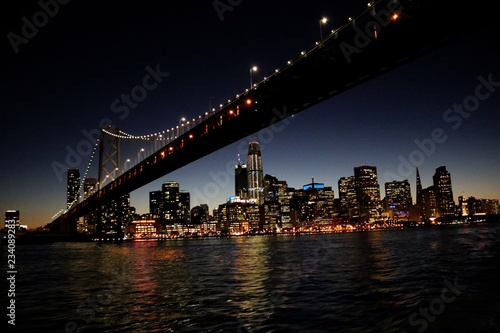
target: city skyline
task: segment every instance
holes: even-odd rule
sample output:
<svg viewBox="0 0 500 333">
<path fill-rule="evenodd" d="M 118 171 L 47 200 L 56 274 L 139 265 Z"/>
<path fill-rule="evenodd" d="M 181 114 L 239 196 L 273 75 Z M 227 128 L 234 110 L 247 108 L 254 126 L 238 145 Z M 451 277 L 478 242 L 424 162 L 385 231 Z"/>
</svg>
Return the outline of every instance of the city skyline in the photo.
<svg viewBox="0 0 500 333">
<path fill-rule="evenodd" d="M 142 29 L 119 20 L 109 33 L 85 35 L 87 24 L 77 16 L 92 18 L 100 28 L 109 23 L 83 4 L 69 4 L 60 8 L 60 13 L 16 54 L 11 50 L 2 68 L 5 72 L 5 109 L 9 111 L 1 129 L 3 150 L 10 160 L 2 166 L 0 208 L 4 211 L 12 209 L 21 211 L 22 223 L 32 228 L 49 223 L 53 214 L 66 206 L 66 173 L 57 174 L 52 166 L 55 161 L 64 164 L 69 148 L 75 150 L 105 117 L 127 132 L 141 135 L 178 125 L 180 117 L 193 118 L 248 87 L 248 69 L 257 66 L 252 78 L 257 82 L 319 39 L 317 20 L 322 16 L 330 17 L 324 33 L 342 23 L 360 7 L 317 1 L 307 5 L 243 3 L 221 21 L 210 3 L 192 9 L 180 4 L 172 5 L 167 21 L 149 8 L 136 14 L 128 4 L 119 9 L 123 17 L 149 18 L 149 25 Z M 291 187 L 299 187 L 313 177 L 322 183 L 335 185 L 340 177 L 351 175 L 353 166 L 365 164 L 378 166 L 379 184 L 386 182 L 385 175 L 409 180 L 415 201 L 415 165 L 411 161 L 418 162 L 423 187 L 430 187 L 435 168 L 444 164 L 453 175 L 455 202 L 460 194 L 482 198 L 500 198 L 500 159 L 498 153 L 500 119 L 498 109 L 500 97 L 496 83 L 485 86 L 485 82 L 500 82 L 497 37 L 491 33 L 483 35 L 474 34 L 343 93 L 296 116 L 281 126 L 282 130 L 264 138 L 261 149 L 265 173 L 273 174 L 279 179 L 286 179 Z M 175 179 L 185 189 L 198 197 L 192 198 L 193 206 L 209 199 L 211 208 L 225 199 L 235 186 L 233 178 L 216 178 L 230 166 L 233 172 L 237 154 L 246 154 L 241 148 L 260 137 L 252 136 L 216 152 L 131 193 L 131 205 L 146 213 L 149 191 L 168 179 Z M 168 74 L 146 98 L 128 111 L 114 112 L 110 105 L 124 93 L 129 93 L 156 67 Z M 34 4 L 13 10 L 6 33 L 19 30 L 21 18 L 40 9 Z M 478 91 L 489 98 L 482 99 L 474 112 L 450 113 L 455 104 L 465 104 Z M 101 51 L 82 57 L 80 49 L 86 43 Z M 221 182 L 217 195 L 209 196 L 205 190 L 209 184 L 216 184 Z M 124 160 L 137 158 L 139 152 L 126 150 L 121 154 Z M 117 54 L 135 54 L 138 47 L 143 55 L 137 58 L 121 57 L 116 62 Z M 185 24 L 173 16 L 192 15 L 197 19 Z M 77 166 L 83 174 L 89 159 L 86 155 Z M 236 42 L 238 34 L 250 36 L 249 43 Z M 153 32 L 160 32 L 168 44 L 161 44 Z M 110 14 L 117 8 L 106 4 L 102 10 Z M 278 15 L 280 7 L 290 8 L 285 15 Z M 228 46 L 238 48 L 237 53 L 225 52 Z M 250 17 L 261 17 L 262 24 L 255 24 Z M 204 26 L 209 27 L 201 37 L 196 33 Z M 91 170 L 88 177 L 95 178 L 98 172 Z M 131 40 L 117 33 L 121 28 L 125 33 Z M 65 41 L 64 48 L 59 48 L 61 39 Z"/>
</svg>

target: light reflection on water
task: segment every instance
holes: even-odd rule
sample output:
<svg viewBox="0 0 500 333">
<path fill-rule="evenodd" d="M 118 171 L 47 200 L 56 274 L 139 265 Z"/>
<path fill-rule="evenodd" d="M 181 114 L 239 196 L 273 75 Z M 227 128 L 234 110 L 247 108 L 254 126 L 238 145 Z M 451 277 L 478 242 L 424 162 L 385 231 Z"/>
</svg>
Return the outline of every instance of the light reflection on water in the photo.
<svg viewBox="0 0 500 333">
<path fill-rule="evenodd" d="M 494 331 L 494 325 L 500 326 L 500 290 L 498 284 L 500 256 L 500 226 L 465 226 L 446 228 L 401 230 L 338 234 L 191 239 L 159 242 L 132 242 L 120 244 L 66 243 L 36 246 L 19 246 L 17 250 L 18 269 L 16 301 L 17 307 L 17 331 L 34 332 L 63 332 L 68 322 L 85 332 L 177 332 L 181 331 L 204 332 L 347 332 L 352 331 L 395 332 L 400 331 L 415 332 L 422 327 L 409 324 L 409 316 L 439 296 L 446 280 L 453 282 L 455 278 L 468 287 L 428 326 L 425 331 Z"/>
</svg>

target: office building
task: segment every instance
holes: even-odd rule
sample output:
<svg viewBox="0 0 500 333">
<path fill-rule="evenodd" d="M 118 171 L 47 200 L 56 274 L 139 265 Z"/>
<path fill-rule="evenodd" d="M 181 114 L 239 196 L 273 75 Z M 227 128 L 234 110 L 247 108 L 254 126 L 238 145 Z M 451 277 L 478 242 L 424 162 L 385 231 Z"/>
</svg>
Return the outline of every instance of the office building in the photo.
<svg viewBox="0 0 500 333">
<path fill-rule="evenodd" d="M 79 194 L 80 186 L 80 173 L 78 169 L 68 169 L 67 176 L 67 209 L 71 208 L 71 207 L 74 203 L 78 203 L 80 192 Z"/>
<path fill-rule="evenodd" d="M 354 173 L 356 189 L 356 195 L 359 208 L 359 216 L 365 221 L 373 222 L 375 220 L 379 217 L 381 212 L 380 189 L 377 176 L 377 170 L 375 166 L 363 165 L 354 168 Z"/>
<path fill-rule="evenodd" d="M 245 199 L 248 195 L 248 177 L 247 166 L 246 164 L 242 164 L 240 158 L 239 153 L 238 155 L 238 163 L 235 167 L 235 196 L 240 196 L 238 197 Z"/>
<path fill-rule="evenodd" d="M 441 166 L 437 168 L 435 173 L 433 177 L 433 181 L 436 200 L 437 215 L 442 217 L 447 216 L 453 216 L 455 213 L 455 206 L 452 189 L 451 176 L 449 172 L 447 171 L 445 166 Z"/>
<path fill-rule="evenodd" d="M 387 209 L 395 211 L 409 211 L 412 205 L 412 200 L 411 193 L 410 184 L 408 180 L 402 181 L 394 181 L 385 183 L 385 194 Z"/>
</svg>

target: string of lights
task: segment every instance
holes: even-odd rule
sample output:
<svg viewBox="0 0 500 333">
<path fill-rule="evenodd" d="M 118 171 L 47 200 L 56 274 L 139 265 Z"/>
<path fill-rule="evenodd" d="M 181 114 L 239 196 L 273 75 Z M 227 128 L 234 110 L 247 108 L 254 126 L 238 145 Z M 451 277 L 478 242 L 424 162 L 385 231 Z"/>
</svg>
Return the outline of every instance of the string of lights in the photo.
<svg viewBox="0 0 500 333">
<path fill-rule="evenodd" d="M 92 165 L 93 160 L 96 152 L 99 145 L 99 139 L 97 139 L 92 151 L 86 170 L 82 179 L 81 180 L 79 188 L 78 193 L 81 193 L 84 186 L 85 180 L 87 179 L 88 173 Z M 69 206 L 69 208 L 60 210 L 52 216 L 52 219 L 54 219 L 59 216 L 59 215 L 64 214 L 78 201 L 79 197 L 80 196 L 76 196 L 74 200 Z"/>
<path fill-rule="evenodd" d="M 248 87 L 243 93 L 237 94 L 234 101 L 228 99 L 226 104 L 219 104 L 219 108 L 211 108 L 210 112 L 205 112 L 204 118 L 201 114 L 198 118 L 193 118 L 192 121 L 187 121 L 169 129 L 144 135 L 134 135 L 118 130 L 118 134 L 102 129 L 103 132 L 109 135 L 121 139 L 138 140 L 151 141 L 149 140 L 160 141 L 165 141 L 169 142 L 177 138 L 181 130 L 183 130 L 186 126 L 188 130 L 197 125 L 196 123 L 215 115 L 230 103 L 243 98 L 249 93 Z M 311 52 L 323 46 L 324 42 L 331 38 L 338 38 L 338 33 L 346 29 L 351 25 L 356 25 L 356 19 L 364 15 L 370 10 L 374 14 L 375 6 L 382 1 L 380 0 L 373 2 L 368 2 L 367 7 L 363 12 L 355 17 L 349 17 L 347 22 L 336 29 L 332 30 L 326 38 L 321 37 L 320 42 L 316 42 L 315 46 L 306 51 L 301 51 L 299 57 L 293 60 L 288 60 L 283 68 L 277 69 L 269 76 L 264 77 L 260 82 L 251 84 L 250 89 L 255 89 L 261 84 L 267 82 L 271 77 L 276 76 L 283 70 L 293 66 L 294 63 L 305 57 Z M 98 139 L 92 153 L 90 160 L 79 188 L 79 193 L 81 193 L 85 179 L 86 179 L 99 143 Z M 51 217 L 56 218 L 61 214 L 65 214 L 69 209 L 62 209 Z M 326 23 L 327 19 L 323 17 L 320 21 L 320 31 L 321 29 L 321 23 Z M 78 197 L 70 205 L 71 208 L 77 201 Z M 395 20 L 398 16 L 396 14 L 391 18 Z M 255 71 L 257 67 L 253 67 L 251 71 Z M 183 117 L 182 121 L 186 121 Z"/>
</svg>

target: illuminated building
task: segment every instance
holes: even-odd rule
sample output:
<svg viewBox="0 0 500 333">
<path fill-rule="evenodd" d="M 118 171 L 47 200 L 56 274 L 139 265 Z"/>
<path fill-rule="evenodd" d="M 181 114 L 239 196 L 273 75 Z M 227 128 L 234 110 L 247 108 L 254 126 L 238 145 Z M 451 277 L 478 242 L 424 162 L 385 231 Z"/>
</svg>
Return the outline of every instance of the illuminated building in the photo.
<svg viewBox="0 0 500 333">
<path fill-rule="evenodd" d="M 432 219 L 437 217 L 437 205 L 435 193 L 435 186 L 431 186 L 426 188 L 423 191 L 423 196 L 424 204 L 423 202 L 424 210 L 424 218 L 425 220 Z"/>
<path fill-rule="evenodd" d="M 184 190 L 180 190 L 179 193 L 179 200 L 180 206 L 181 218 L 185 224 L 190 224 L 191 219 L 190 202 L 190 194 L 189 192 Z"/>
<path fill-rule="evenodd" d="M 18 230 L 20 225 L 20 212 L 17 210 L 7 210 L 5 214 L 5 227 L 7 227 L 7 225 L 12 225 L 7 223 L 9 222 L 7 221 L 14 220 L 15 222 L 15 226 L 16 230 Z"/>
<path fill-rule="evenodd" d="M 239 196 L 241 198 L 246 198 L 248 194 L 248 180 L 247 167 L 246 165 L 241 163 L 240 157 L 238 153 L 238 163 L 235 167 L 235 196 Z"/>
<path fill-rule="evenodd" d="M 436 200 L 437 214 L 439 216 L 453 216 L 455 213 L 455 204 L 453 198 L 452 186 L 450 173 L 447 171 L 445 166 L 441 166 L 437 168 L 435 173 L 433 177 L 433 181 Z"/>
<path fill-rule="evenodd" d="M 349 177 L 341 177 L 338 182 L 338 187 L 339 193 L 341 216 L 348 216 L 352 218 L 359 216 L 359 208 L 357 199 L 356 184 L 354 175 Z"/>
<path fill-rule="evenodd" d="M 263 204 L 264 200 L 263 185 L 263 171 L 261 154 L 260 149 L 258 142 L 250 142 L 249 144 L 247 162 L 248 188 L 248 197 L 251 198 L 256 199 L 259 205 Z"/>
<path fill-rule="evenodd" d="M 181 222 L 182 216 L 180 197 L 179 190 L 179 184 L 172 181 L 168 181 L 162 184 L 162 209 L 161 213 L 162 217 L 162 222 L 164 225 L 168 225 Z"/>
<path fill-rule="evenodd" d="M 91 232 L 91 233 L 95 232 L 95 226 L 97 219 L 97 214 L 95 211 L 83 216 L 83 223 L 79 221 L 77 230 L 84 233 Z M 93 178 L 85 178 L 83 185 L 83 199 L 85 200 L 91 196 L 96 192 L 97 188 L 97 179 Z"/>
<path fill-rule="evenodd" d="M 68 169 L 67 176 L 67 210 L 71 207 L 73 203 L 78 203 L 79 198 L 80 180 L 80 173 L 78 169 Z"/>
<path fill-rule="evenodd" d="M 232 233 L 243 233 L 252 229 L 259 230 L 261 229 L 259 205 L 258 207 L 256 200 L 246 199 L 241 199 L 237 197 L 230 198 L 225 204 L 220 204 L 217 213 L 219 230 L 226 230 Z"/>
<path fill-rule="evenodd" d="M 143 238 L 145 239 L 152 238 L 156 238 L 160 230 L 160 225 L 156 219 L 150 219 L 148 220 L 135 220 L 126 228 L 126 232 L 134 238 L 139 239 Z"/>
<path fill-rule="evenodd" d="M 375 166 L 364 165 L 354 168 L 354 172 L 357 200 L 359 207 L 359 213 L 360 217 L 367 221 L 373 222 L 377 218 L 379 217 L 381 208 L 380 195 L 380 189 L 377 176 L 377 170 Z"/>
<path fill-rule="evenodd" d="M 130 223 L 130 194 L 125 194 L 116 199 L 111 200 L 101 211 L 101 219 L 103 231 L 105 233 L 114 233 L 119 231 L 123 233 L 123 229 Z"/>
<path fill-rule="evenodd" d="M 389 210 L 400 211 L 409 211 L 412 204 L 411 190 L 408 180 L 402 181 L 394 181 L 385 183 L 385 191 L 387 207 Z"/>
<path fill-rule="evenodd" d="M 163 192 L 161 191 L 151 191 L 153 192 L 149 192 L 149 212 L 151 217 L 154 218 L 160 218 L 161 213 L 162 209 L 162 200 Z"/>
</svg>

